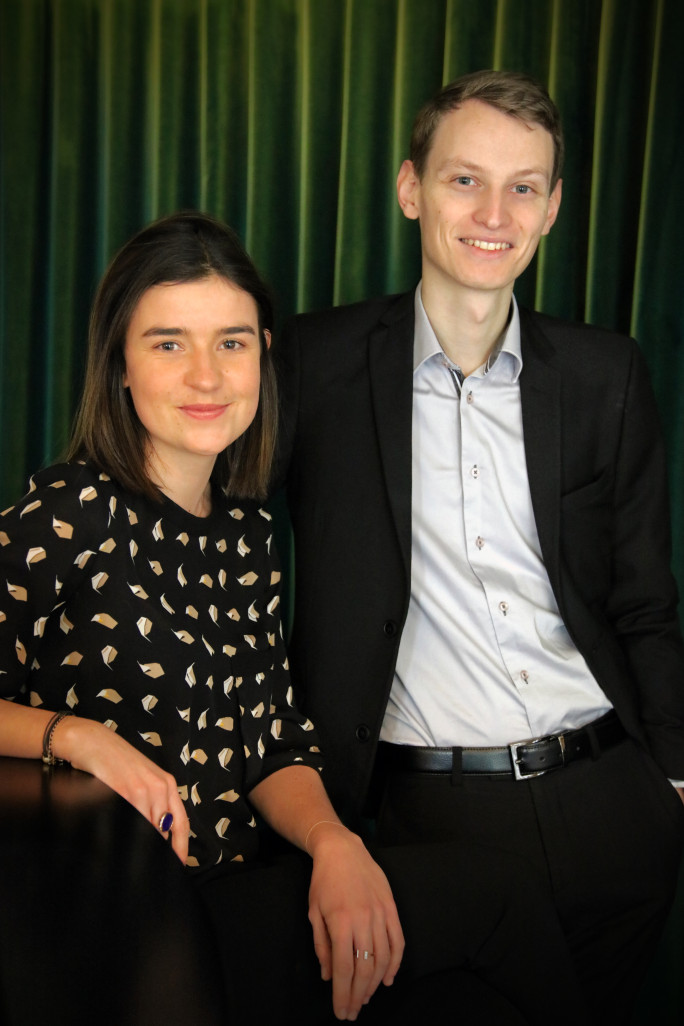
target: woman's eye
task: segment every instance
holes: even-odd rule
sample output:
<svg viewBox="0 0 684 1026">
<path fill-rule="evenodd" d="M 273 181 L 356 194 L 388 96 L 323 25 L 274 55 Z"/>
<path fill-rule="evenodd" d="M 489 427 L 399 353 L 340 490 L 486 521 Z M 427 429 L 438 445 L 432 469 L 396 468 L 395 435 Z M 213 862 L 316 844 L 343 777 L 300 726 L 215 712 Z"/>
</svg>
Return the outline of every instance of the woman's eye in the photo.
<svg viewBox="0 0 684 1026">
<path fill-rule="evenodd" d="M 241 347 L 242 343 L 236 339 L 226 339 L 223 343 L 224 348 L 231 350 L 235 350 Z"/>
<path fill-rule="evenodd" d="M 174 341 L 164 341 L 160 343 L 156 348 L 164 352 L 168 352 L 175 351 L 178 347 L 178 343 Z"/>
</svg>

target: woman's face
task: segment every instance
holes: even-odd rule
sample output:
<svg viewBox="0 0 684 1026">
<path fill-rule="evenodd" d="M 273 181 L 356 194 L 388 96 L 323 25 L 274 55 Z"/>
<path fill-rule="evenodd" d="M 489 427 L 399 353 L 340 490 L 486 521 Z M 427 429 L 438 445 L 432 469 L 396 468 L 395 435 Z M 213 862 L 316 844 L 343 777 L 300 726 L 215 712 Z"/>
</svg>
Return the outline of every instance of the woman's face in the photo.
<svg viewBox="0 0 684 1026">
<path fill-rule="evenodd" d="M 216 275 L 193 282 L 155 285 L 144 293 L 133 312 L 126 335 L 124 386 L 128 388 L 137 414 L 148 435 L 148 461 L 161 485 L 167 472 L 199 469 L 199 461 L 205 461 L 209 473 L 217 455 L 245 431 L 255 416 L 259 398 L 260 374 L 260 347 L 257 306 L 252 296 Z"/>
</svg>

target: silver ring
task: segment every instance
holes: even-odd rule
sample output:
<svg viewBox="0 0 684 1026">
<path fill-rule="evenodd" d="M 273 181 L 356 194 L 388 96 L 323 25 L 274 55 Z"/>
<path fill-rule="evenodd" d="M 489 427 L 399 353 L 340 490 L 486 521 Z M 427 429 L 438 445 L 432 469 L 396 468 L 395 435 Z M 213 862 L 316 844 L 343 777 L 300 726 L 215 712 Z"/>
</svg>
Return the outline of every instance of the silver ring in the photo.
<svg viewBox="0 0 684 1026">
<path fill-rule="evenodd" d="M 374 952 L 365 950 L 363 952 L 356 948 L 356 959 L 362 958 L 364 961 L 370 958 L 374 957 Z"/>
<path fill-rule="evenodd" d="M 173 823 L 173 814 L 167 810 L 160 818 L 158 825 L 158 830 L 162 833 L 169 831 Z"/>
</svg>

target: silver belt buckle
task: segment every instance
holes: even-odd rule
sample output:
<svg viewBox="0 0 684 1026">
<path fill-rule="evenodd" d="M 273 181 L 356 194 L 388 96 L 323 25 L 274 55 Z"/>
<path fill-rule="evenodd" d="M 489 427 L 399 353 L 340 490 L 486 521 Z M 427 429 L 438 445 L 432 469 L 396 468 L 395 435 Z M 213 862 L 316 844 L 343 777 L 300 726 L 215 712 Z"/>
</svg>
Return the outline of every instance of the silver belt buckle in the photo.
<svg viewBox="0 0 684 1026">
<path fill-rule="evenodd" d="M 565 749 L 565 739 L 563 734 L 557 735 L 548 735 L 529 739 L 524 741 L 512 743 L 508 745 L 511 755 L 514 777 L 519 781 L 541 776 L 551 771 L 561 767 L 553 766 L 539 770 L 526 772 L 522 772 L 520 768 L 520 761 L 517 757 L 517 750 L 521 747 L 532 747 L 553 741 L 558 741 L 560 746 L 561 756 L 561 766 L 564 765 Z"/>
</svg>

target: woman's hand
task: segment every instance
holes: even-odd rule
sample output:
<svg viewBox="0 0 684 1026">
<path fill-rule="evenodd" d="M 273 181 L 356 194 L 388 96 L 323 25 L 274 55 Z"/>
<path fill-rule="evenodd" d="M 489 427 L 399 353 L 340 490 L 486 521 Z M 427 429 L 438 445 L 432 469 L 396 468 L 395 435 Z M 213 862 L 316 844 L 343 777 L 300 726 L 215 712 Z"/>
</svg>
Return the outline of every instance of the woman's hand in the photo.
<svg viewBox="0 0 684 1026">
<path fill-rule="evenodd" d="M 68 760 L 73 767 L 90 773 L 105 783 L 130 803 L 158 830 L 163 816 L 169 811 L 173 816 L 173 824 L 170 833 L 173 850 L 184 864 L 188 860 L 189 822 L 173 776 L 162 769 L 113 731 L 95 721 L 75 716 L 60 720 L 53 735 L 53 750 L 56 756 Z M 169 831 L 162 835 L 168 837 Z"/>
<path fill-rule="evenodd" d="M 397 912 L 388 882 L 383 872 L 367 851 L 360 838 L 338 823 L 318 823 L 311 832 L 307 846 L 314 860 L 309 896 L 309 918 L 313 928 L 315 949 L 321 965 L 322 978 L 333 980 L 333 1006 L 337 1018 L 355 1020 L 362 1006 L 367 1003 L 380 983 L 391 985 L 398 970 L 404 950 L 404 939 Z"/>
</svg>

